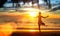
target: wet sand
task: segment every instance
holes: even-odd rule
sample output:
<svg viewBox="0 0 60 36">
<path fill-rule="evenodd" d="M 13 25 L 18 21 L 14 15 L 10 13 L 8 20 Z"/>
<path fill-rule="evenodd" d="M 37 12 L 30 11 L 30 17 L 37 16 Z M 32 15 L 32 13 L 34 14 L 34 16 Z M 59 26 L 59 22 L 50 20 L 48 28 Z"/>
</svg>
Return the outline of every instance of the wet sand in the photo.
<svg viewBox="0 0 60 36">
<path fill-rule="evenodd" d="M 60 36 L 60 32 L 58 31 L 55 31 L 51 32 L 14 32 L 9 36 Z"/>
</svg>

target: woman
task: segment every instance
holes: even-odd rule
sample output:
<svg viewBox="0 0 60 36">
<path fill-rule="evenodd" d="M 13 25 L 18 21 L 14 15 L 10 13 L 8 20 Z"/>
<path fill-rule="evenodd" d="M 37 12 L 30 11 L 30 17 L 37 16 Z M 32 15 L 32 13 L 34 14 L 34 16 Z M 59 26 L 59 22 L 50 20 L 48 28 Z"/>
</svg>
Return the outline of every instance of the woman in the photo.
<svg viewBox="0 0 60 36">
<path fill-rule="evenodd" d="M 46 17 L 41 16 L 41 12 L 39 12 L 38 17 L 38 21 L 39 31 L 40 29 L 40 25 L 44 25 L 45 27 L 45 25 L 44 21 L 43 23 L 41 19 L 43 18 L 41 17 L 46 18 Z M 47 15 L 47 17 L 48 17 L 48 16 Z"/>
</svg>

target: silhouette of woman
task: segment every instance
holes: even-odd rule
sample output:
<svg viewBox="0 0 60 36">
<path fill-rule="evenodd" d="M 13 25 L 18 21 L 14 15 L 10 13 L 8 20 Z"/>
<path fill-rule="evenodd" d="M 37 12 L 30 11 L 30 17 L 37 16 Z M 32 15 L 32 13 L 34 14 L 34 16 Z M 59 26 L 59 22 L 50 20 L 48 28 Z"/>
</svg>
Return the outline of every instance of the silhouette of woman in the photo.
<svg viewBox="0 0 60 36">
<path fill-rule="evenodd" d="M 42 16 L 41 17 L 41 12 L 39 12 L 38 17 L 38 21 L 39 31 L 40 29 L 40 25 L 44 25 L 45 27 L 45 23 L 41 21 L 43 20 L 40 19 L 45 18 L 47 18 Z M 48 17 L 48 16 L 47 15 L 47 17 Z"/>
</svg>

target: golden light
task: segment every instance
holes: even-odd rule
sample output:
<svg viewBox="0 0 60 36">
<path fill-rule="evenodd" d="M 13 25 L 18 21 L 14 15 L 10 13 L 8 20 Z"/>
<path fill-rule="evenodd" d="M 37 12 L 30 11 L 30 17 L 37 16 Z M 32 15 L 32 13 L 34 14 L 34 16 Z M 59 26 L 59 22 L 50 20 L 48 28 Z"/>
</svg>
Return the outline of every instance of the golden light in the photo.
<svg viewBox="0 0 60 36">
<path fill-rule="evenodd" d="M 34 30 L 30 30 L 30 32 L 37 32 Z"/>
<path fill-rule="evenodd" d="M 0 27 L 0 31 L 1 35 L 0 36 L 3 34 L 5 35 L 3 36 L 7 36 L 7 35 L 12 33 L 13 31 L 14 30 L 15 30 L 14 24 L 13 26 L 11 23 L 4 23 L 4 25 L 0 25 L 1 29 Z"/>
<path fill-rule="evenodd" d="M 35 12 L 29 12 L 29 15 L 33 17 L 36 17 L 37 15 L 37 13 Z"/>
</svg>

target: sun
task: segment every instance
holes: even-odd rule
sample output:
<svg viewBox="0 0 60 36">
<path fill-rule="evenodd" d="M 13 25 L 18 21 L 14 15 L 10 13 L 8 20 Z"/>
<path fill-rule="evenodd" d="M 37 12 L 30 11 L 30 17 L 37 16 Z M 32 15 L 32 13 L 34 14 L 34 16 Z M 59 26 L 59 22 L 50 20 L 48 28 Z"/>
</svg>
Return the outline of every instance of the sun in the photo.
<svg viewBox="0 0 60 36">
<path fill-rule="evenodd" d="M 33 17 L 36 17 L 37 13 L 35 12 L 30 12 L 29 15 Z"/>
</svg>

